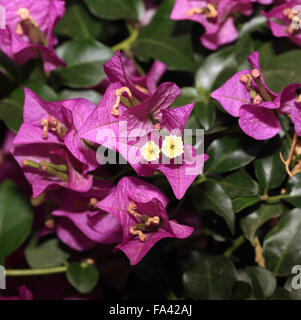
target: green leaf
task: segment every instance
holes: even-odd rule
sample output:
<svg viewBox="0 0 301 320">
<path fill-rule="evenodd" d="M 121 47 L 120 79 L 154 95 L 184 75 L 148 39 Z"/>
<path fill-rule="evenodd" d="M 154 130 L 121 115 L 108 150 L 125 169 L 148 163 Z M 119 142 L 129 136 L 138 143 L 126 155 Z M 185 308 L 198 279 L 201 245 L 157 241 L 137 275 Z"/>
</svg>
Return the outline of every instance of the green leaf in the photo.
<svg viewBox="0 0 301 320">
<path fill-rule="evenodd" d="M 283 212 L 283 207 L 279 204 L 262 204 L 257 210 L 250 214 L 240 220 L 242 230 L 243 230 L 244 234 L 248 240 L 252 242 L 257 230 L 270 219 L 273 218 L 280 216 Z"/>
<path fill-rule="evenodd" d="M 67 274 L 67 278 L 70 284 L 79 292 L 83 294 L 86 294 L 92 291 L 97 284 L 99 277 L 99 273 L 97 269 L 92 265 L 89 265 L 85 263 L 81 263 L 75 262 L 76 263 L 71 263 L 68 265 Z"/>
<path fill-rule="evenodd" d="M 232 206 L 231 200 L 224 190 L 221 185 L 219 185 L 216 181 L 212 180 L 208 180 L 201 184 L 201 192 L 200 196 L 196 201 L 201 204 L 201 208 L 207 210 L 213 210 L 217 214 L 223 217 L 232 233 L 234 233 L 235 227 L 235 217 Z"/>
<path fill-rule="evenodd" d="M 28 245 L 24 251 L 27 262 L 31 268 L 47 268 L 59 266 L 64 264 L 70 255 L 64 250 L 58 238 L 54 238 L 52 239 L 39 241 L 39 240 L 35 235 L 31 240 Z"/>
<path fill-rule="evenodd" d="M 79 88 L 88 88 L 96 85 L 105 78 L 105 74 L 103 70 L 103 65 L 107 60 L 111 58 L 113 54 L 110 48 L 109 48 L 97 41 L 87 40 L 78 40 L 74 41 L 70 41 L 63 43 L 57 50 L 57 54 L 69 65 L 65 68 L 59 68 L 53 73 L 58 76 L 63 84 L 70 87 Z"/>
<path fill-rule="evenodd" d="M 201 102 L 195 103 L 194 109 L 195 111 L 196 116 L 198 120 L 206 131 L 207 131 L 212 128 L 215 122 L 216 116 L 216 110 L 214 102 L 210 99 L 209 102 Z"/>
<path fill-rule="evenodd" d="M 274 293 L 269 299 L 270 300 L 294 300 L 294 298 L 293 294 L 286 289 L 281 287 L 277 287 Z M 297 300 L 299 300 L 298 298 Z"/>
<path fill-rule="evenodd" d="M 0 185 L 0 256 L 4 257 L 10 254 L 18 248 L 26 239 L 30 233 L 33 221 L 33 214 L 32 209 L 28 201 L 19 189 L 16 184 L 11 181 L 7 180 Z"/>
<path fill-rule="evenodd" d="M 136 20 L 138 17 L 138 6 L 141 0 L 109 0 L 111 1 L 105 0 L 83 0 L 88 7 L 91 12 L 98 17 L 109 20 L 129 19 Z"/>
<path fill-rule="evenodd" d="M 250 207 L 254 205 L 260 201 L 260 198 L 258 197 L 238 197 L 234 199 L 233 198 L 232 203 L 234 212 L 237 213 L 241 211 L 246 208 Z"/>
<path fill-rule="evenodd" d="M 60 35 L 69 37 L 76 40 L 79 39 L 96 39 L 100 35 L 101 29 L 101 25 L 99 21 L 97 21 L 92 17 L 90 15 L 82 4 L 76 3 L 68 7 L 65 15 L 59 22 L 55 29 L 55 32 Z"/>
<path fill-rule="evenodd" d="M 28 82 L 23 86 L 18 88 L 12 92 L 10 98 L 16 102 L 20 104 L 20 109 L 21 107 L 23 111 L 24 99 L 24 86 L 30 89 L 46 101 L 57 101 L 58 97 L 54 90 L 50 87 L 45 84 L 41 83 L 33 82 Z"/>
<path fill-rule="evenodd" d="M 280 150 L 284 154 L 285 150 L 286 151 L 284 146 L 282 147 L 278 138 L 272 140 L 264 147 L 263 152 L 261 152 L 255 162 L 255 173 L 258 180 L 266 192 L 271 189 L 279 187 L 283 183 L 286 178 L 287 174 L 284 166 L 280 159 Z"/>
<path fill-rule="evenodd" d="M 250 54 L 254 51 L 254 47 L 253 42 L 249 37 L 249 35 L 244 35 L 246 36 L 241 37 L 234 46 L 223 48 L 212 54 L 207 57 L 200 68 L 198 70 L 195 77 L 195 84 L 196 88 L 200 91 L 204 91 L 211 92 L 215 89 L 219 87 L 223 84 L 233 75 L 240 69 L 245 68 L 248 61 L 247 59 L 249 54 Z"/>
<path fill-rule="evenodd" d="M 222 138 L 216 140 L 208 147 L 207 153 L 210 157 L 208 161 L 206 161 L 205 166 L 205 170 L 206 174 L 217 174 L 232 171 L 240 168 L 250 163 L 255 157 L 261 145 L 260 143 L 246 137 L 232 137 L 226 136 Z"/>
<path fill-rule="evenodd" d="M 206 131 L 210 129 L 213 125 L 215 121 L 216 115 L 216 110 L 214 101 L 210 99 L 207 95 L 203 96 L 198 92 L 196 88 L 192 87 L 182 87 L 181 90 L 181 95 L 173 102 L 172 106 L 177 107 L 192 103 L 195 103 L 194 108 L 194 113 L 198 121 Z"/>
<path fill-rule="evenodd" d="M 174 4 L 174 0 L 165 0 L 157 11 L 155 15 L 152 19 L 149 25 L 145 26 L 140 32 L 138 37 L 133 46 L 133 49 L 138 58 L 144 61 L 147 61 L 152 58 L 160 61 L 164 63 L 172 70 L 194 71 L 196 67 L 190 35 L 175 36 L 174 31 L 176 22 L 170 19 L 170 14 Z"/>
<path fill-rule="evenodd" d="M 222 300 L 230 298 L 232 289 L 236 281 L 236 271 L 231 261 L 223 256 L 201 256 L 199 260 L 194 264 L 192 268 L 183 274 L 183 282 L 186 295 L 190 298 L 198 300 Z"/>
<path fill-rule="evenodd" d="M 220 183 L 227 193 L 231 198 L 238 197 L 249 197 L 258 195 L 260 190 L 259 191 L 259 186 L 250 176 L 245 170 L 243 167 L 242 169 L 230 174 L 221 180 Z"/>
<path fill-rule="evenodd" d="M 299 272 L 297 276 L 297 274 L 293 274 L 292 276 L 288 277 L 285 283 L 284 287 L 290 294 L 291 299 L 294 300 L 301 300 L 301 289 L 294 289 L 292 285 L 292 281 L 294 277 L 298 276 L 298 278 L 300 274 Z"/>
<path fill-rule="evenodd" d="M 252 294 L 252 288 L 250 284 L 242 281 L 238 281 L 234 287 L 232 295 L 231 300 L 244 300 L 249 298 Z"/>
<path fill-rule="evenodd" d="M 210 91 L 218 76 L 223 70 L 230 67 L 236 69 L 236 63 L 234 51 L 232 47 L 228 48 L 224 48 L 208 56 L 205 60 L 202 65 L 198 70 L 195 77 L 195 85 L 198 90 L 204 91 Z"/>
<path fill-rule="evenodd" d="M 172 107 L 177 107 L 192 103 L 193 102 L 198 102 L 202 100 L 202 99 L 198 92 L 196 88 L 192 87 L 185 87 L 181 88 L 181 95 L 172 103 Z"/>
<path fill-rule="evenodd" d="M 269 62 L 263 66 L 263 74 L 265 81 L 272 91 L 280 92 L 284 87 L 292 83 L 301 83 L 301 75 L 300 71 L 301 69 L 300 52 L 297 48 L 296 50 L 292 50 L 276 56 L 277 55 L 273 55 L 264 58 Z"/>
<path fill-rule="evenodd" d="M 283 200 L 284 200 L 299 208 L 301 208 L 301 173 L 298 173 L 292 178 L 288 180 L 287 186 L 287 190 L 288 194 L 283 195 Z"/>
<path fill-rule="evenodd" d="M 84 98 L 89 100 L 92 102 L 96 105 L 98 104 L 101 99 L 102 95 L 97 92 L 93 90 L 64 90 L 59 93 L 59 99 L 62 100 L 78 98 Z"/>
<path fill-rule="evenodd" d="M 251 278 L 253 291 L 255 298 L 260 299 L 266 299 L 270 297 L 274 292 L 276 288 L 276 279 L 272 273 L 268 270 L 263 268 L 257 267 L 248 267 L 246 268 Z"/>
<path fill-rule="evenodd" d="M 23 121 L 23 109 L 22 105 L 10 99 L 2 99 L 4 100 L 0 100 L 0 119 L 3 120 L 9 129 L 16 133 L 19 129 Z"/>
<path fill-rule="evenodd" d="M 295 209 L 284 214 L 277 224 L 266 236 L 263 244 L 265 260 L 268 268 L 275 274 L 281 276 L 290 275 L 293 266 L 301 264 L 301 209 Z"/>
</svg>

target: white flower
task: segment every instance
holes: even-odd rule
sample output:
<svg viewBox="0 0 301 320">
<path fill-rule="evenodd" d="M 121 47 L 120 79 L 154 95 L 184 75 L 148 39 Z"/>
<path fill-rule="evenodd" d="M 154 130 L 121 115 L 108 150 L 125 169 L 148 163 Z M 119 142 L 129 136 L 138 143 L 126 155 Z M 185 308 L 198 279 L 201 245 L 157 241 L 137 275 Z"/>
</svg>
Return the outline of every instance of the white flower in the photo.
<svg viewBox="0 0 301 320">
<path fill-rule="evenodd" d="M 141 149 L 141 153 L 144 159 L 148 161 L 150 161 L 157 160 L 160 156 L 160 149 L 158 145 L 152 141 L 147 141 L 149 142 L 145 143 Z"/>
<path fill-rule="evenodd" d="M 171 136 L 166 136 L 163 142 L 161 151 L 162 151 L 165 156 L 169 158 L 174 158 L 179 156 L 184 153 L 184 145 L 181 137 L 174 135 L 169 135 Z"/>
</svg>

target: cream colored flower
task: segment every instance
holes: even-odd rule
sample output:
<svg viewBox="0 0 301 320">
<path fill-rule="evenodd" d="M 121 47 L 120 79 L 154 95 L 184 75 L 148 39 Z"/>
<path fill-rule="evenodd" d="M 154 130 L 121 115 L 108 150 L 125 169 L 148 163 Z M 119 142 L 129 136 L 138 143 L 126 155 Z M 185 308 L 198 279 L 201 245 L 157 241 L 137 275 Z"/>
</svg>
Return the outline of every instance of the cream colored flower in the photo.
<svg viewBox="0 0 301 320">
<path fill-rule="evenodd" d="M 160 149 L 158 145 L 152 141 L 147 141 L 149 142 L 145 143 L 141 149 L 141 153 L 144 159 L 148 161 L 150 161 L 157 160 L 160 156 Z"/>
<path fill-rule="evenodd" d="M 166 136 L 163 142 L 161 151 L 162 151 L 165 156 L 169 158 L 174 158 L 179 156 L 184 153 L 184 145 L 181 137 L 174 135 L 169 135 L 171 136 Z"/>
</svg>

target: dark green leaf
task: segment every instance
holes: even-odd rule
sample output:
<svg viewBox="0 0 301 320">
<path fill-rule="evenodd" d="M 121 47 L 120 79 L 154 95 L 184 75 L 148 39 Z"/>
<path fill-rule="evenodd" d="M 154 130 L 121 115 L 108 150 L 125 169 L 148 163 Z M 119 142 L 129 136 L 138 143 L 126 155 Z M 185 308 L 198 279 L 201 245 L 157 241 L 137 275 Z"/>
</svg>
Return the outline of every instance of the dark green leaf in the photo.
<svg viewBox="0 0 301 320">
<path fill-rule="evenodd" d="M 207 153 L 210 157 L 208 161 L 205 164 L 205 170 L 206 174 L 215 174 L 227 172 L 240 168 L 250 163 L 255 157 L 261 145 L 260 143 L 248 138 L 244 137 L 231 137 L 227 136 L 220 139 L 214 141 L 208 148 Z"/>
<path fill-rule="evenodd" d="M 238 281 L 234 287 L 232 295 L 231 300 L 244 300 L 249 298 L 252 294 L 252 288 L 250 284 L 245 282 L 239 281 Z"/>
<path fill-rule="evenodd" d="M 210 99 L 209 102 L 199 102 L 195 103 L 195 108 L 194 106 L 196 116 L 198 120 L 206 131 L 207 131 L 214 125 L 216 117 L 216 110 L 214 102 Z"/>
<path fill-rule="evenodd" d="M 99 274 L 97 269 L 92 265 L 88 265 L 88 264 L 84 262 L 80 263 L 74 262 L 76 263 L 71 263 L 68 265 L 67 274 L 67 278 L 70 284 L 79 292 L 83 294 L 86 294 L 92 291 L 93 289 L 97 284 L 99 278 Z"/>
<path fill-rule="evenodd" d="M 257 267 L 248 267 L 246 268 L 251 278 L 252 282 L 253 293 L 255 297 L 255 298 L 262 299 L 266 299 L 270 297 L 274 292 L 276 288 L 276 279 L 272 273 L 268 270 L 263 268 Z"/>
<path fill-rule="evenodd" d="M 196 89 L 204 91 L 210 91 L 219 74 L 226 68 L 231 67 L 236 67 L 235 55 L 233 49 L 234 48 L 224 48 L 210 55 L 209 55 L 198 70 L 196 74 L 195 81 Z"/>
<path fill-rule="evenodd" d="M 292 178 L 288 180 L 287 189 L 288 187 L 288 193 L 284 195 L 283 194 L 283 199 L 286 201 L 299 208 L 301 208 L 301 173 L 299 173 Z"/>
<path fill-rule="evenodd" d="M 248 197 L 255 196 L 259 194 L 259 186 L 250 176 L 245 170 L 244 168 L 243 168 L 233 173 L 232 173 L 219 182 L 220 183 L 231 198 L 238 197 Z"/>
<path fill-rule="evenodd" d="M 277 224 L 266 236 L 264 240 L 264 254 L 268 268 L 275 274 L 281 276 L 285 276 L 290 274 L 293 266 L 301 264 L 301 209 L 295 209 L 284 214 Z"/>
<path fill-rule="evenodd" d="M 112 57 L 112 50 L 99 42 L 90 40 L 78 40 L 76 41 L 69 41 L 60 46 L 57 50 L 58 55 L 69 65 L 65 68 L 59 68 L 54 72 L 60 79 L 62 83 L 70 87 L 79 88 L 86 88 L 94 86 L 100 83 L 105 77 L 103 69 L 103 64 Z"/>
<path fill-rule="evenodd" d="M 181 95 L 174 101 L 172 105 L 173 107 L 177 107 L 192 103 L 193 102 L 198 102 L 202 100 L 202 99 L 195 87 L 184 87 L 182 88 L 181 89 Z"/>
<path fill-rule="evenodd" d="M 268 61 L 268 65 L 264 65 L 263 70 L 263 75 L 265 80 L 267 84 L 272 90 L 276 92 L 280 92 L 286 85 L 293 83 L 301 83 L 301 76 L 300 69 L 301 71 L 300 51 L 296 49 L 284 53 L 280 55 L 276 56 L 274 54 L 270 56 Z"/>
<path fill-rule="evenodd" d="M 232 202 L 234 212 L 237 213 L 241 211 L 246 208 L 250 207 L 254 205 L 260 201 L 260 198 L 258 197 L 240 197 L 233 199 Z"/>
<path fill-rule="evenodd" d="M 93 14 L 101 18 L 110 20 L 127 19 L 131 19 L 135 20 L 138 16 L 138 6 L 141 0 L 109 0 L 111 1 L 105 0 L 83 0 Z"/>
<path fill-rule="evenodd" d="M 258 180 L 266 192 L 270 189 L 276 188 L 280 186 L 286 178 L 287 174 L 284 166 L 280 159 L 280 151 L 285 155 L 285 147 L 280 148 L 280 142 L 277 138 L 270 141 L 265 147 L 263 151 L 259 156 L 259 157 L 255 162 L 255 173 Z"/>
<path fill-rule="evenodd" d="M 93 19 L 86 10 L 84 6 L 79 3 L 75 3 L 67 8 L 66 14 L 64 16 L 59 22 L 55 30 L 56 33 L 60 35 L 67 36 L 73 39 L 96 39 L 99 35 L 101 31 L 101 26 L 100 22 Z"/>
<path fill-rule="evenodd" d="M 223 256 L 201 256 L 198 262 L 189 270 L 184 273 L 183 278 L 184 288 L 188 297 L 193 299 L 218 300 L 230 299 L 232 289 L 236 281 L 236 271 L 231 261 Z"/>
<path fill-rule="evenodd" d="M 18 248 L 27 238 L 31 230 L 33 219 L 33 214 L 32 209 L 28 201 L 15 183 L 7 180 L 0 185 L 0 256 L 4 257 L 8 255 Z"/>
<path fill-rule="evenodd" d="M 23 121 L 23 106 L 18 103 L 12 100 L 8 99 L 2 99 L 4 100 L 0 100 L 0 119 L 4 121 L 8 128 L 12 130 L 13 132 L 17 132 L 19 129 Z"/>
<path fill-rule="evenodd" d="M 134 53 L 142 60 L 147 61 L 152 58 L 153 58 L 166 64 L 170 70 L 175 70 L 194 71 L 196 67 L 195 61 L 193 56 L 193 52 L 190 35 L 174 36 L 174 30 L 176 22 L 170 19 L 170 14 L 174 4 L 174 0 L 165 0 L 157 11 L 150 24 L 145 27 L 141 30 L 137 39 L 133 46 Z"/>
<path fill-rule="evenodd" d="M 269 299 L 272 300 L 294 300 L 294 298 L 291 292 L 290 292 L 286 289 L 281 287 L 277 287 L 274 293 Z"/>
<path fill-rule="evenodd" d="M 207 210 L 212 210 L 219 215 L 224 218 L 228 226 L 232 233 L 234 233 L 235 225 L 235 217 L 232 206 L 231 200 L 222 187 L 216 181 L 212 180 L 208 180 L 201 184 L 201 192 L 200 197 L 196 200 L 201 204 L 201 208 Z"/>
<path fill-rule="evenodd" d="M 84 98 L 89 100 L 95 104 L 96 105 L 98 104 L 101 98 L 101 94 L 93 90 L 63 90 L 63 91 L 59 93 L 59 96 L 60 100 L 72 99 L 77 98 Z"/>
<path fill-rule="evenodd" d="M 58 97 L 54 90 L 50 87 L 42 83 L 30 82 L 25 84 L 23 88 L 22 86 L 13 91 L 11 95 L 11 99 L 20 104 L 20 108 L 24 109 L 23 108 L 24 100 L 24 88 L 25 86 L 26 87 L 30 89 L 46 101 L 54 101 L 58 100 Z"/>
<path fill-rule="evenodd" d="M 27 262 L 31 268 L 47 268 L 59 266 L 65 263 L 69 256 L 69 255 L 62 247 L 61 243 L 57 238 L 46 240 L 39 241 L 39 239 L 34 236 L 31 240 L 27 246 L 24 251 L 26 258 Z"/>
<path fill-rule="evenodd" d="M 250 214 L 245 217 L 240 221 L 242 229 L 246 237 L 252 242 L 257 230 L 270 219 L 273 218 L 280 216 L 283 212 L 283 207 L 279 204 L 262 204 L 257 210 Z"/>
</svg>

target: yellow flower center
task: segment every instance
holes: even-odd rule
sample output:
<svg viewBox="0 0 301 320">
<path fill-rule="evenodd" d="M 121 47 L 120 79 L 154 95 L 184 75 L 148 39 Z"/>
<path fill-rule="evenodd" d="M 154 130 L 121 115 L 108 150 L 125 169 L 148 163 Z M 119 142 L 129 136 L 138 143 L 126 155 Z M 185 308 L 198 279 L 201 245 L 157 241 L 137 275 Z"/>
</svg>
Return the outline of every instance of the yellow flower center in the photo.
<svg viewBox="0 0 301 320">
<path fill-rule="evenodd" d="M 150 161 L 157 160 L 160 156 L 160 149 L 158 145 L 152 141 L 147 141 L 149 142 L 145 143 L 141 149 L 141 153 L 144 159 L 148 161 Z"/>
<path fill-rule="evenodd" d="M 163 142 L 161 151 L 162 151 L 165 156 L 172 159 L 181 155 L 184 153 L 184 146 L 182 138 L 178 136 L 174 135 L 169 135 L 171 136 L 166 136 Z"/>
</svg>

